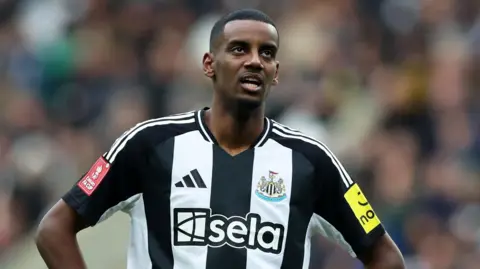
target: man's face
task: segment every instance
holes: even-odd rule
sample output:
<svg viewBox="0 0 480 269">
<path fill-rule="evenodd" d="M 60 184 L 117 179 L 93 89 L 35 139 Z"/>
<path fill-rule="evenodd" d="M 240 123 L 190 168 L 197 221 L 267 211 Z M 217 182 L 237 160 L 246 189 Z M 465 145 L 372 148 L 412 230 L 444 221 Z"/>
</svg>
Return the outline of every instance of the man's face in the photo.
<svg viewBox="0 0 480 269">
<path fill-rule="evenodd" d="M 259 106 L 263 103 L 269 92 L 271 86 L 278 84 L 278 68 L 279 64 L 276 60 L 276 56 L 278 48 L 278 33 L 274 26 L 263 22 L 248 20 L 236 20 L 225 24 L 223 36 L 220 37 L 213 53 L 207 53 L 204 57 L 204 70 L 206 75 L 214 80 L 215 88 L 218 94 L 230 101 L 235 101 L 255 106 Z"/>
</svg>

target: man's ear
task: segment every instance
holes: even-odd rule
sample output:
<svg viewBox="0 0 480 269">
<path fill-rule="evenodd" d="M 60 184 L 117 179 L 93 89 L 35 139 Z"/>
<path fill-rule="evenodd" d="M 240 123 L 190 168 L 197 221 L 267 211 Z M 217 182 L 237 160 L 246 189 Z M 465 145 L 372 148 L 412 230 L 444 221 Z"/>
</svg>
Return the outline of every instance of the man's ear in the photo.
<svg viewBox="0 0 480 269">
<path fill-rule="evenodd" d="M 279 61 L 277 61 L 276 64 L 276 69 L 273 81 L 273 85 L 275 86 L 278 85 L 279 81 L 278 79 L 279 71 Z"/>
<path fill-rule="evenodd" d="M 212 53 L 208 52 L 204 54 L 203 59 L 203 69 L 205 76 L 206 76 L 210 78 L 214 78 L 215 73 L 214 70 L 214 56 Z"/>
</svg>

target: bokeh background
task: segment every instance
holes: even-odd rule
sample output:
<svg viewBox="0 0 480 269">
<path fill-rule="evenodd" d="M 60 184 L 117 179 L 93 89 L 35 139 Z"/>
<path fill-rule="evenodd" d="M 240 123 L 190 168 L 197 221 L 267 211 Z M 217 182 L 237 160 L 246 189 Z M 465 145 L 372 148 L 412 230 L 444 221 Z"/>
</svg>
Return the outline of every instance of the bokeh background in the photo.
<svg viewBox="0 0 480 269">
<path fill-rule="evenodd" d="M 139 121 L 208 106 L 211 96 L 211 85 L 201 72 L 201 56 L 208 48 L 209 31 L 215 20 L 224 13 L 242 7 L 260 8 L 276 20 L 281 35 L 280 68 L 280 85 L 273 90 L 268 105 L 268 116 L 300 130 L 328 144 L 363 188 L 384 224 L 404 254 L 410 269 L 480 269 L 480 0 L 151 0 L 0 0 L 0 269 L 44 269 L 32 240 L 32 231 L 42 215 L 79 177 L 118 135 Z M 112 219 L 79 235 L 90 268 L 108 269 L 124 268 L 129 227 L 128 218 L 120 213 Z M 362 268 L 359 264 L 338 248 L 321 238 L 316 238 L 312 269 Z"/>
</svg>

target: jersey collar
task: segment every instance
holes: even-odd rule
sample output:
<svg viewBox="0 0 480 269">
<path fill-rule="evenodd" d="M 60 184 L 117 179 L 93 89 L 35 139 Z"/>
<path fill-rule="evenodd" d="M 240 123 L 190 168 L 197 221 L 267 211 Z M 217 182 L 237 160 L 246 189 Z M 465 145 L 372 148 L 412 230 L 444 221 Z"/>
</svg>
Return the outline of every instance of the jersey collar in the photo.
<svg viewBox="0 0 480 269">
<path fill-rule="evenodd" d="M 209 129 L 205 122 L 205 113 L 209 108 L 210 107 L 206 107 L 196 112 L 196 120 L 199 126 L 200 133 L 201 133 L 205 140 L 206 140 L 211 143 L 218 145 L 217 141 Z M 271 120 L 266 117 L 265 116 L 264 123 L 264 128 L 262 132 L 256 140 L 252 145 L 251 148 L 255 148 L 258 147 L 263 146 L 268 139 L 269 136 L 271 131 L 271 127 L 272 125 Z"/>
</svg>

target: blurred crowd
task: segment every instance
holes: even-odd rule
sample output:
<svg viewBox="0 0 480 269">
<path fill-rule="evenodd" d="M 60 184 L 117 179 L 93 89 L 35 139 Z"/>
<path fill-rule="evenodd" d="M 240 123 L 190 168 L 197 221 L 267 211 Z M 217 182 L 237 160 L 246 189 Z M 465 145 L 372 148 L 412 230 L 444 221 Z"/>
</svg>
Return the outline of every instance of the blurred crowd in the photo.
<svg viewBox="0 0 480 269">
<path fill-rule="evenodd" d="M 343 162 L 352 177 L 358 181 L 389 232 L 404 253 L 409 269 L 475 269 L 480 263 L 480 1 L 470 0 L 140 0 L 0 0 L 0 255 L 23 237 L 28 236 L 46 209 L 66 191 L 118 135 L 139 121 L 208 106 L 211 95 L 211 85 L 201 72 L 201 56 L 208 48 L 209 31 L 217 18 L 232 9 L 248 7 L 260 8 L 276 21 L 281 36 L 280 55 L 280 85 L 274 88 L 268 103 L 268 116 L 325 142 Z M 358 264 L 328 242 L 318 238 L 313 269 L 359 268 Z"/>
</svg>

